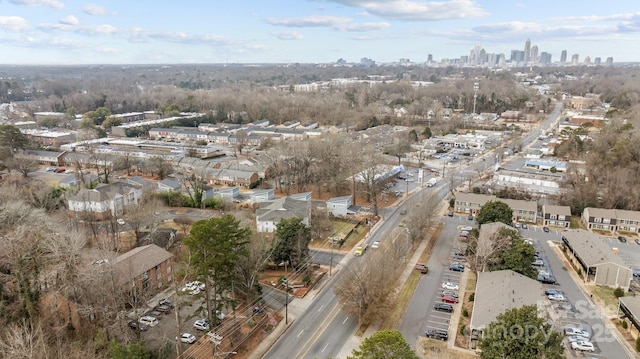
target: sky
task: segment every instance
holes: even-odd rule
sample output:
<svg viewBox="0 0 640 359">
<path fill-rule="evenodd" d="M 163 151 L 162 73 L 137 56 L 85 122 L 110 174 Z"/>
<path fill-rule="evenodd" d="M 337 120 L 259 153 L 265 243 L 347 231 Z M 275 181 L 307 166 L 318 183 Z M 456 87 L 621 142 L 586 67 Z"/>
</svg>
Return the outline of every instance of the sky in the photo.
<svg viewBox="0 0 640 359">
<path fill-rule="evenodd" d="M 511 1 L 505 0 L 253 0 L 115 0 L 90 2 L 71 0 L 0 0 L 0 64 L 106 64 L 217 63 L 329 63 L 341 58 L 349 62 L 359 62 L 364 56 L 379 63 L 398 61 L 403 58 L 419 63 L 425 62 L 429 53 L 435 61 L 467 55 L 479 43 L 487 53 L 504 53 L 508 60 L 512 49 L 523 50 L 527 38 L 542 51 L 551 53 L 553 61 L 559 61 L 561 50 L 567 50 L 568 57 L 579 53 L 581 63 L 585 56 L 606 58 L 610 56 L 617 62 L 640 61 L 640 3 L 636 0 L 562 0 Z"/>
</svg>

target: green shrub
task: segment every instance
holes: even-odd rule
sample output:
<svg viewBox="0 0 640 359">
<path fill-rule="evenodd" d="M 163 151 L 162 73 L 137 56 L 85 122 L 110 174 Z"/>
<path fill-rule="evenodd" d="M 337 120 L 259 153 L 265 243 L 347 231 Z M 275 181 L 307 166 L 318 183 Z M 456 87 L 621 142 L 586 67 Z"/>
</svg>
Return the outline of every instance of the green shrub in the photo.
<svg viewBox="0 0 640 359">
<path fill-rule="evenodd" d="M 465 307 L 462 312 L 462 313 L 464 317 L 468 317 L 469 315 L 468 311 Z"/>
<path fill-rule="evenodd" d="M 473 292 L 469 294 L 469 301 L 472 302 L 474 301 L 475 297 L 475 292 Z"/>
<path fill-rule="evenodd" d="M 636 340 L 636 351 L 640 352 L 640 338 L 639 336 Z"/>
<path fill-rule="evenodd" d="M 577 274 L 580 276 L 582 276 L 582 271 L 579 267 L 577 270 Z"/>
<path fill-rule="evenodd" d="M 623 319 L 621 323 L 622 328 L 624 329 L 628 329 L 628 325 L 626 321 L 626 320 Z"/>
<path fill-rule="evenodd" d="M 625 295 L 624 291 L 621 287 L 617 287 L 613 292 L 614 296 L 617 298 L 623 297 Z"/>
<path fill-rule="evenodd" d="M 459 333 L 462 335 L 466 334 L 465 333 L 466 326 L 464 325 L 463 324 L 460 328 Z"/>
</svg>

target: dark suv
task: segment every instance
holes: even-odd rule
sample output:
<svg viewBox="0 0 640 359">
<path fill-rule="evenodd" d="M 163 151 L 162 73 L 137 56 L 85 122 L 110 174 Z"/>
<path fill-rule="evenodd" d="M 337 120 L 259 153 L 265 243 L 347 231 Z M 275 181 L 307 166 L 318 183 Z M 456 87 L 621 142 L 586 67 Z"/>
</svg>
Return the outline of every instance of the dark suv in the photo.
<svg viewBox="0 0 640 359">
<path fill-rule="evenodd" d="M 434 308 L 435 310 L 449 312 L 449 313 L 453 312 L 453 307 L 451 304 L 445 303 L 441 303 L 441 302 L 439 303 L 435 303 Z"/>
<path fill-rule="evenodd" d="M 426 337 L 430 338 L 444 341 L 448 340 L 448 333 L 446 330 L 438 329 L 428 329 L 425 334 Z"/>
<path fill-rule="evenodd" d="M 625 237 L 623 236 L 618 236 L 618 240 L 622 243 L 626 243 L 627 241 Z"/>
</svg>

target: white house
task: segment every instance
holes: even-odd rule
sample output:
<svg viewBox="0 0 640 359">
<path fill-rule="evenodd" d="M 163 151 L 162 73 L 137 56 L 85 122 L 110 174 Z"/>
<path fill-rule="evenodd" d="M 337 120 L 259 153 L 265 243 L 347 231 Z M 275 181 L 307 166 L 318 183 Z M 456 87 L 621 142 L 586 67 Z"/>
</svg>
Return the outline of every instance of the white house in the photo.
<svg viewBox="0 0 640 359">
<path fill-rule="evenodd" d="M 250 202 L 251 204 L 271 201 L 275 198 L 275 193 L 274 189 L 261 189 L 259 190 L 254 190 L 250 195 Z"/>
<path fill-rule="evenodd" d="M 353 214 L 354 212 L 348 209 L 352 204 L 352 195 L 347 195 L 349 196 L 336 197 L 329 199 L 326 203 L 327 208 L 328 212 L 337 217 L 344 217 L 348 214 Z"/>
<path fill-rule="evenodd" d="M 303 192 L 301 193 L 293 194 L 289 196 L 289 198 L 302 201 L 309 202 L 310 202 L 312 197 L 312 193 L 310 192 Z"/>
<path fill-rule="evenodd" d="M 81 189 L 77 195 L 68 200 L 68 207 L 72 215 L 79 215 L 87 213 L 93 214 L 97 219 L 103 219 L 122 214 L 127 206 L 131 204 L 136 204 L 142 195 L 142 190 L 133 185 L 122 182 L 113 182 L 109 184 L 102 184 L 93 189 Z"/>
<path fill-rule="evenodd" d="M 225 200 L 228 201 L 233 201 L 234 198 L 240 195 L 240 190 L 238 186 L 233 186 L 231 187 L 227 187 L 219 188 L 214 192 L 213 196 L 216 197 L 220 197 Z"/>
<path fill-rule="evenodd" d="M 299 218 L 301 219 L 303 223 L 309 226 L 311 214 L 311 202 L 297 200 L 290 197 L 283 197 L 271 202 L 262 203 L 262 207 L 256 210 L 256 222 L 257 232 L 275 232 L 277 223 L 282 219 Z"/>
</svg>

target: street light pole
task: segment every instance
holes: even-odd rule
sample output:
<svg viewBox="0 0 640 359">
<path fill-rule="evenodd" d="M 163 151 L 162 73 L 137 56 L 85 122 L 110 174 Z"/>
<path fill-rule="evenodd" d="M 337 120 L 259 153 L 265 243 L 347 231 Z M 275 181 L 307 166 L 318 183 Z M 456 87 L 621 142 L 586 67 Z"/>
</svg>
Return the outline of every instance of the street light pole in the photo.
<svg viewBox="0 0 640 359">
<path fill-rule="evenodd" d="M 330 263 L 329 274 L 329 278 L 330 278 L 332 274 L 332 270 L 333 252 L 334 238 L 332 237 L 330 238 L 331 246 Z"/>
</svg>

